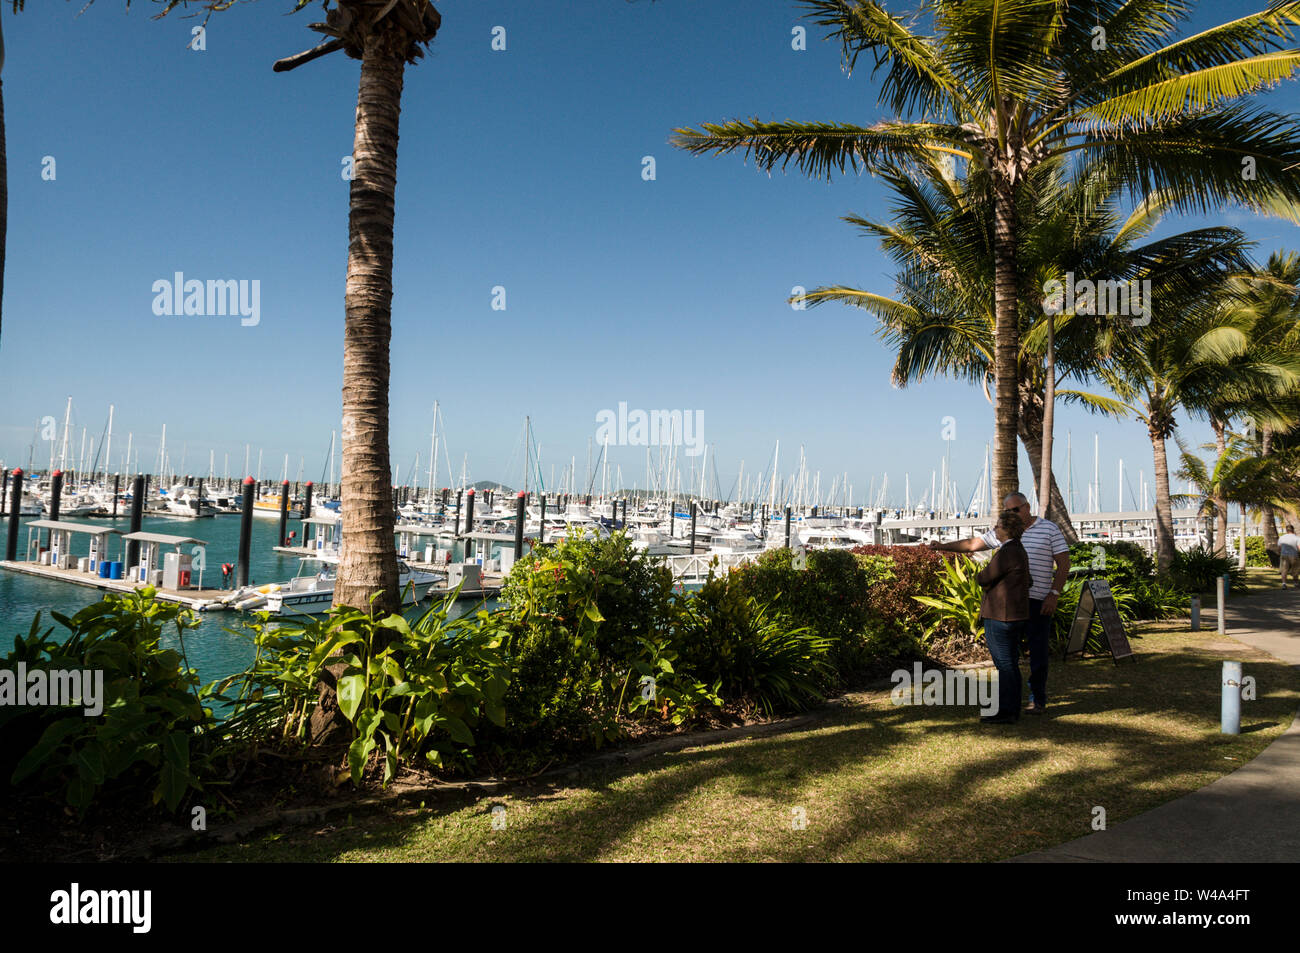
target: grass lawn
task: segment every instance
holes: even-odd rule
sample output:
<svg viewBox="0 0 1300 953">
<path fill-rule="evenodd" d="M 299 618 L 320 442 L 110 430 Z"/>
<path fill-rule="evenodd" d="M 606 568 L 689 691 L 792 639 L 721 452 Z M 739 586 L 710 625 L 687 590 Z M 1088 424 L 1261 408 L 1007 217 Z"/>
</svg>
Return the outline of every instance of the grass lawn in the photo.
<svg viewBox="0 0 1300 953">
<path fill-rule="evenodd" d="M 851 695 L 847 707 L 828 711 L 824 721 L 794 732 L 664 753 L 628 766 L 595 769 L 567 785 L 522 784 L 505 796 L 431 809 L 394 805 L 384 812 L 353 816 L 316 829 L 300 828 L 170 859 L 211 861 L 821 861 L 994 861 L 1090 834 L 1094 806 L 1102 806 L 1111 825 L 1210 783 L 1254 757 L 1290 724 L 1300 698 L 1300 676 L 1288 666 L 1215 632 L 1190 633 L 1186 619 L 1145 625 L 1131 638 L 1139 662 L 1117 666 L 1108 658 L 1051 664 L 1051 713 L 1009 726 L 981 726 L 975 708 L 893 706 L 887 690 Z M 1241 736 L 1219 735 L 1220 662 L 1239 657 L 1259 685 L 1259 699 L 1244 703 Z"/>
</svg>

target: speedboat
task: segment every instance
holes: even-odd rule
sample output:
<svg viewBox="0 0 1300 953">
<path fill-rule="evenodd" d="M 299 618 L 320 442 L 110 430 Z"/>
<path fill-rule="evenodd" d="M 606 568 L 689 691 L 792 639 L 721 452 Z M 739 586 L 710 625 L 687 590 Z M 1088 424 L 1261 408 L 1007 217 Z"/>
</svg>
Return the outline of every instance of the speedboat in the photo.
<svg viewBox="0 0 1300 953">
<path fill-rule="evenodd" d="M 299 574 L 287 582 L 245 587 L 234 592 L 221 600 L 224 605 L 243 611 L 266 612 L 280 616 L 321 614 L 328 611 L 332 604 L 337 578 L 337 558 L 313 556 L 303 558 Z M 404 561 L 398 560 L 399 586 L 402 592 L 402 604 L 412 605 L 424 600 L 433 586 L 445 580 L 445 575 L 413 569 Z M 304 572 L 313 561 L 323 566 L 319 571 Z"/>
</svg>

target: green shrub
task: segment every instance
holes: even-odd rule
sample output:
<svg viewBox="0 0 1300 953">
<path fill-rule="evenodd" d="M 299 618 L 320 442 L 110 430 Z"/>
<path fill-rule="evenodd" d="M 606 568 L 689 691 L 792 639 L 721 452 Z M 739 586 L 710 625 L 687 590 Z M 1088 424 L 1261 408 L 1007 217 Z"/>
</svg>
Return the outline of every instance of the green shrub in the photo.
<svg viewBox="0 0 1300 953">
<path fill-rule="evenodd" d="M 715 683 L 726 698 L 751 698 L 767 711 L 796 711 L 824 698 L 824 687 L 833 679 L 832 652 L 836 643 L 804 626 L 797 627 L 746 592 L 739 573 L 709 579 L 698 593 L 681 605 L 674 641 L 683 667 L 705 682 Z"/>
<path fill-rule="evenodd" d="M 1128 540 L 1118 540 L 1109 542 L 1085 541 L 1070 546 L 1071 567 L 1087 567 L 1115 584 L 1132 586 L 1135 582 L 1154 578 L 1155 566 L 1153 559 L 1139 544 Z"/>
<path fill-rule="evenodd" d="M 764 552 L 759 558 L 736 569 L 732 574 L 732 585 L 793 627 L 806 627 L 814 634 L 831 642 L 834 647 L 831 661 L 834 671 L 847 678 L 862 670 L 867 661 L 862 635 L 871 614 L 867 606 L 869 578 L 854 556 L 846 550 L 810 550 L 803 555 L 802 566 L 797 564 L 794 550 L 783 548 Z"/>
<path fill-rule="evenodd" d="M 511 717 L 505 729 L 493 735 L 512 760 L 522 755 L 533 760 L 593 743 L 597 745 L 622 737 L 621 714 L 665 719 L 679 725 L 703 707 L 722 704 L 713 689 L 676 664 L 676 649 L 672 642 L 672 622 L 675 612 L 672 574 L 662 562 L 635 549 L 624 533 L 602 539 L 576 534 L 554 545 L 541 546 L 514 566 L 503 587 L 503 616 L 508 629 L 504 647 L 513 674 L 505 702 Z"/>
<path fill-rule="evenodd" d="M 372 752 L 378 750 L 384 761 L 384 783 L 392 779 L 399 765 L 420 757 L 437 767 L 472 765 L 475 728 L 485 721 L 505 725 L 504 697 L 510 676 L 500 647 L 505 633 L 499 617 L 487 613 L 447 620 L 453 597 L 409 622 L 399 614 L 377 619 L 357 610 L 339 607 L 322 618 L 269 623 L 265 616 L 250 625 L 258 651 L 250 670 L 222 682 L 222 689 L 238 688 L 227 700 L 233 704 L 232 718 L 224 727 L 232 741 L 244 737 L 259 738 L 278 725 L 282 737 L 302 737 L 318 696 L 318 687 L 327 667 L 344 666 L 335 674 L 339 709 L 354 730 L 347 756 L 353 780 L 358 785 Z"/>
<path fill-rule="evenodd" d="M 949 558 L 924 546 L 873 546 L 854 547 L 851 551 L 866 574 L 868 586 L 864 602 L 869 616 L 873 618 L 871 644 L 879 646 L 894 645 L 898 657 L 925 640 L 927 608 L 915 600 L 913 596 L 938 596 L 940 589 L 940 577 Z M 892 634 L 882 631 L 882 626 L 892 630 Z"/>
<path fill-rule="evenodd" d="M 1230 589 L 1240 591 L 1246 589 L 1236 558 L 1216 555 L 1203 544 L 1191 549 L 1175 551 L 1171 573 L 1175 585 L 1183 592 L 1197 594 L 1215 592 L 1217 581 L 1218 576 L 1226 575 L 1230 576 Z"/>
<path fill-rule="evenodd" d="M 1252 567 L 1269 567 L 1276 568 L 1279 562 L 1278 553 L 1267 550 L 1264 536 L 1247 536 L 1247 566 Z"/>
<path fill-rule="evenodd" d="M 102 672 L 101 713 L 87 716 L 83 707 L 0 704 L 0 764 L 10 783 L 30 790 L 57 792 L 78 815 L 83 817 L 99 795 L 108 790 L 130 796 L 137 792 L 174 811 L 191 790 L 202 790 L 201 778 L 211 764 L 210 736 L 203 733 L 214 725 L 209 696 L 185 658 L 183 632 L 197 624 L 193 614 L 175 605 L 155 601 L 152 587 L 127 595 L 109 595 L 71 617 L 50 613 L 65 633 L 56 638 L 52 627 L 42 632 L 38 613 L 27 636 L 15 636 L 13 651 L 6 656 L 3 667 L 15 672 L 21 662 L 27 670 Z M 174 625 L 180 651 L 159 647 L 165 630 Z"/>
</svg>

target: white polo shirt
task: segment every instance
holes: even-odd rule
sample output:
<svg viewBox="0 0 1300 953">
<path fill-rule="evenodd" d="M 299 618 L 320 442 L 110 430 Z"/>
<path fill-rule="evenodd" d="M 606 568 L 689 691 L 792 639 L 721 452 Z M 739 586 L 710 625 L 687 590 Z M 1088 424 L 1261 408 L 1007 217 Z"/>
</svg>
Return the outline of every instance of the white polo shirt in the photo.
<svg viewBox="0 0 1300 953">
<path fill-rule="evenodd" d="M 1068 551 L 1069 547 L 1059 527 L 1049 520 L 1038 518 L 1023 533 L 1020 540 L 1027 553 L 1031 582 L 1028 598 L 1043 601 L 1050 593 L 1055 572 L 1055 556 Z M 992 549 L 1000 547 L 1002 543 L 991 530 L 981 536 L 982 540 Z"/>
</svg>

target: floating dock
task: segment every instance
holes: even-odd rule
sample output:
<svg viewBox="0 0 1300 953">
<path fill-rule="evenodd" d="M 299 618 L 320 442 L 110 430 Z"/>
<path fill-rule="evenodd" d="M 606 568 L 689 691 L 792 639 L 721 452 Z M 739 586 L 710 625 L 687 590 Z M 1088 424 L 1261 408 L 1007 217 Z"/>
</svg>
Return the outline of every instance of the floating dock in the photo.
<svg viewBox="0 0 1300 953">
<path fill-rule="evenodd" d="M 0 568 L 38 577 L 72 583 L 105 591 L 128 593 L 145 588 L 145 584 L 124 579 L 119 580 L 105 579 L 74 569 L 58 568 L 31 562 L 13 561 L 0 561 Z M 179 604 L 197 611 L 219 611 L 227 609 L 217 601 L 229 594 L 228 590 L 209 588 L 195 588 L 183 590 L 176 590 L 155 586 L 156 596 L 161 600 Z"/>
</svg>

